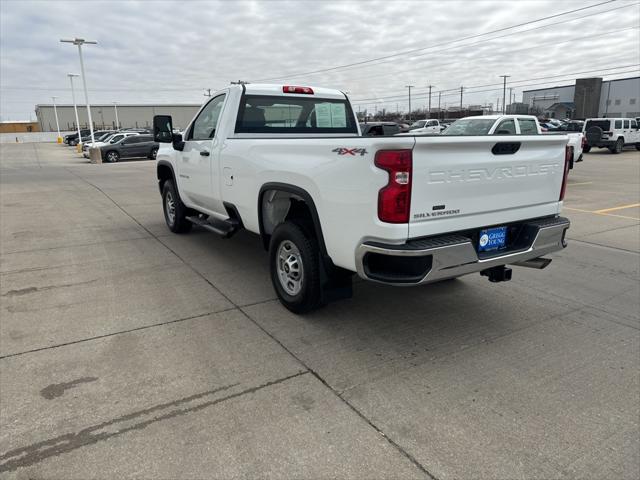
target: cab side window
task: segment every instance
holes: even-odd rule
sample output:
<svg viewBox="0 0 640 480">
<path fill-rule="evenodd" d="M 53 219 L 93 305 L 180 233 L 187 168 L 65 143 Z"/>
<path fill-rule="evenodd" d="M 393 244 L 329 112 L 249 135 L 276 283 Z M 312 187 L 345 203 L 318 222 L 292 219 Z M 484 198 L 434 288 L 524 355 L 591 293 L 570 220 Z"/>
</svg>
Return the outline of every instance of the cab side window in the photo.
<svg viewBox="0 0 640 480">
<path fill-rule="evenodd" d="M 495 130 L 494 133 L 496 135 L 516 135 L 515 121 L 512 119 L 506 119 L 501 122 Z"/>
<path fill-rule="evenodd" d="M 521 134 L 526 135 L 538 134 L 537 126 L 535 120 L 531 119 L 527 119 L 519 118 L 518 120 L 520 127 Z"/>
<path fill-rule="evenodd" d="M 638 128 L 636 120 L 631 120 L 630 123 L 630 128 L 634 130 L 636 130 Z"/>
<path fill-rule="evenodd" d="M 208 140 L 213 139 L 225 98 L 224 94 L 213 98 L 203 109 L 195 120 L 190 130 L 189 135 L 187 140 Z"/>
<path fill-rule="evenodd" d="M 630 121 L 628 120 L 624 120 L 624 129 L 629 129 Z"/>
<path fill-rule="evenodd" d="M 623 124 L 622 120 L 615 120 L 615 124 L 614 128 L 617 129 L 621 129 L 623 128 L 622 125 Z"/>
</svg>

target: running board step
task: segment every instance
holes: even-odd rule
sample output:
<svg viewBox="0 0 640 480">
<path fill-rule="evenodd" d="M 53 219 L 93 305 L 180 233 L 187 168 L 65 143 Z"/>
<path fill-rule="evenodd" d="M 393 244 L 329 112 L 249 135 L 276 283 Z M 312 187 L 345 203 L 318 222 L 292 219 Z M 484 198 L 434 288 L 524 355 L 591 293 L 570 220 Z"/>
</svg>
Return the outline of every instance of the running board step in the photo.
<svg viewBox="0 0 640 480">
<path fill-rule="evenodd" d="M 189 216 L 185 218 L 192 223 L 209 231 L 217 234 L 225 238 L 229 238 L 239 230 L 240 224 L 235 219 L 221 220 L 215 220 L 211 221 L 208 219 L 203 218 L 199 216 Z"/>
</svg>

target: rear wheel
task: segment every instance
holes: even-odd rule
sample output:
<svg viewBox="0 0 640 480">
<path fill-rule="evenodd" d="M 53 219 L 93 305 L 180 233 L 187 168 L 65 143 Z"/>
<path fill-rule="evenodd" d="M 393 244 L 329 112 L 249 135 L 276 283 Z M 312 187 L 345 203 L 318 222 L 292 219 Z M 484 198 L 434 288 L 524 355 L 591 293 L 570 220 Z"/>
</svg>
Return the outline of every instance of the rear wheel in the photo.
<svg viewBox="0 0 640 480">
<path fill-rule="evenodd" d="M 586 146 L 583 148 L 583 152 L 585 153 L 589 153 L 591 149 L 591 146 Z"/>
<path fill-rule="evenodd" d="M 187 212 L 187 208 L 181 201 L 172 180 L 168 180 L 164 182 L 162 194 L 163 209 L 165 220 L 168 227 L 173 233 L 185 233 L 191 230 L 192 225 L 193 224 L 186 219 Z"/>
<path fill-rule="evenodd" d="M 157 156 L 158 151 L 158 147 L 155 147 L 151 149 L 149 157 L 150 159 L 154 159 L 155 160 Z"/>
<path fill-rule="evenodd" d="M 298 224 L 290 220 L 277 226 L 271 237 L 269 251 L 271 280 L 280 301 L 290 311 L 300 314 L 309 312 L 321 306 L 321 289 L 317 240 L 313 235 L 309 234 Z"/>
<path fill-rule="evenodd" d="M 108 163 L 115 163 L 119 161 L 120 157 L 119 153 L 116 151 L 110 151 L 106 153 L 105 157 Z"/>
</svg>

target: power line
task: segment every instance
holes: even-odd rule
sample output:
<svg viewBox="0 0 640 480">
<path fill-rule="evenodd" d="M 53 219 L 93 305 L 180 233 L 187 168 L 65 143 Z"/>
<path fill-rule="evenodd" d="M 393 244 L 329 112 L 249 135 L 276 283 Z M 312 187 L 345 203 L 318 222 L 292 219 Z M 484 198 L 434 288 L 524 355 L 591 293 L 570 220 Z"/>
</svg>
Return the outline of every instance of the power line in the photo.
<svg viewBox="0 0 640 480">
<path fill-rule="evenodd" d="M 492 89 L 480 90 L 469 92 L 465 88 L 465 92 L 469 94 L 474 94 L 492 92 L 501 92 L 503 88 L 496 88 Z M 520 88 L 525 87 L 539 86 L 542 85 L 547 85 L 550 83 L 548 82 L 542 82 L 530 84 L 516 86 Z M 628 73 L 639 73 L 640 71 L 637 69 L 631 70 L 611 73 L 611 75 L 616 75 Z M 352 102 L 352 105 L 358 106 L 359 105 L 365 105 L 375 103 L 372 101 L 368 102 Z M 391 104 L 397 102 L 397 100 L 387 100 L 389 101 L 378 102 L 374 102 L 381 105 Z M 452 92 L 453 93 L 444 94 L 440 95 L 443 97 L 447 97 L 456 96 L 460 93 Z M 567 80 L 574 78 L 569 76 Z M 460 88 L 459 86 L 456 90 L 459 92 Z M 554 88 L 554 86 L 551 86 L 547 88 Z M 602 80 L 605 81 L 611 81 L 609 80 Z"/>
<path fill-rule="evenodd" d="M 640 28 L 639 26 L 630 26 L 630 27 L 609 31 L 598 34 L 592 34 L 581 37 L 573 37 L 567 40 L 544 44 L 537 44 L 531 47 L 522 48 L 513 50 L 508 50 L 504 53 L 512 53 L 536 49 L 547 45 L 552 46 L 568 43 L 574 43 L 578 40 L 589 39 L 621 32 L 629 30 L 636 30 Z M 474 43 L 461 45 L 439 50 L 438 52 L 429 52 L 415 56 L 420 56 L 432 54 L 439 54 L 444 51 L 459 48 L 474 46 L 483 43 L 502 38 L 506 36 L 529 32 L 536 29 L 584 18 L 588 16 L 597 15 L 622 8 L 627 8 L 634 5 L 632 4 L 619 7 L 602 12 L 598 12 L 573 19 L 542 26 L 520 32 L 516 32 L 509 34 L 492 38 Z M 413 67 L 409 69 L 399 70 L 391 70 L 387 69 L 385 72 L 373 75 L 369 74 L 362 76 L 348 78 L 352 81 L 362 79 L 369 79 L 391 75 L 396 75 L 425 68 L 424 64 L 417 67 Z M 429 64 L 429 68 L 439 67 L 437 66 L 455 65 L 459 64 L 459 60 L 435 65 Z M 383 65 L 388 62 L 381 62 L 370 66 L 374 67 L 379 65 Z M 473 59 L 483 57 L 475 55 Z"/>
<path fill-rule="evenodd" d="M 449 41 L 431 45 L 432 46 L 414 49 L 366 60 L 311 71 L 260 79 L 252 81 L 255 83 L 286 78 L 296 77 L 336 70 L 353 66 L 362 65 L 385 59 L 406 55 L 447 45 L 500 32 L 550 19 L 593 8 L 618 1 L 616 0 L 608 0 L 600 3 L 552 15 L 510 26 Z"/>
<path fill-rule="evenodd" d="M 600 68 L 592 70 L 573 72 L 568 72 L 550 76 L 530 78 L 518 80 L 513 80 L 511 84 L 531 81 L 557 78 L 596 72 L 601 72 L 640 66 L 640 64 L 630 64 L 626 65 L 607 68 Z M 369 102 L 382 99 L 399 99 L 405 97 L 402 95 L 391 95 L 391 96 L 363 98 L 357 99 L 351 99 L 352 102 L 358 102 L 369 101 Z M 478 88 L 491 86 L 502 85 L 502 81 L 498 83 L 495 83 L 471 86 L 465 88 Z M 456 87 L 448 89 L 442 89 L 436 92 L 445 92 L 458 91 L 460 87 Z M 418 93 L 426 93 L 426 91 Z"/>
</svg>

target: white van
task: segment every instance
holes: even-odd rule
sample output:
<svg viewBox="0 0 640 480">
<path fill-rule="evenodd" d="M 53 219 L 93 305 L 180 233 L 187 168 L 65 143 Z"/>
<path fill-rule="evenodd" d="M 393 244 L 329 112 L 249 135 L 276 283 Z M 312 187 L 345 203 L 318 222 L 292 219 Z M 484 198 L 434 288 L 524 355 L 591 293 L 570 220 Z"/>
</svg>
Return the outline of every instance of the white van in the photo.
<svg viewBox="0 0 640 480">
<path fill-rule="evenodd" d="M 614 154 L 622 152 L 624 146 L 631 146 L 635 145 L 636 149 L 640 150 L 640 133 L 639 129 L 640 125 L 636 119 L 630 118 L 592 118 L 586 120 L 584 126 L 583 130 L 586 140 L 583 150 L 586 154 L 592 147 L 607 148 Z"/>
</svg>

